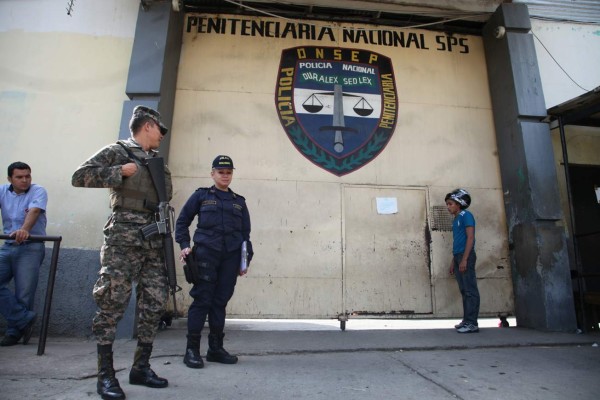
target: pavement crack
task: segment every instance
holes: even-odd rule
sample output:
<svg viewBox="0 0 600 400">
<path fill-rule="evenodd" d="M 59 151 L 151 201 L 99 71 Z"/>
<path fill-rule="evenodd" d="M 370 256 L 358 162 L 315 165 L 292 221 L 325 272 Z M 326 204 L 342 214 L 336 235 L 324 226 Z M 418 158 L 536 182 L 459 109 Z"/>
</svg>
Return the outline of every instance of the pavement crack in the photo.
<svg viewBox="0 0 600 400">
<path fill-rule="evenodd" d="M 412 372 L 416 374 L 425 380 L 431 383 L 437 387 L 441 389 L 457 399 L 464 400 L 462 397 L 444 385 L 427 375 L 423 373 L 409 364 L 400 359 L 392 358 L 401 364 L 406 368 Z"/>
</svg>

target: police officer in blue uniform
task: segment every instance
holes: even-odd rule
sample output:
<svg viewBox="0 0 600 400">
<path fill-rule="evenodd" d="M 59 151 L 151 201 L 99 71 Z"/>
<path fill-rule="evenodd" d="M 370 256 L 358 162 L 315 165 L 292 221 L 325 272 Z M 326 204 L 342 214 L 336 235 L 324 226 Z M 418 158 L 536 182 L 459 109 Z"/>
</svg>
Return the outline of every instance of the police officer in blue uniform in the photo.
<svg viewBox="0 0 600 400">
<path fill-rule="evenodd" d="M 227 364 L 235 364 L 238 360 L 237 356 L 229 354 L 223 347 L 224 329 L 227 303 L 233 295 L 238 275 L 244 275 L 248 270 L 240 271 L 241 249 L 243 241 L 247 242 L 249 261 L 253 254 L 250 239 L 251 226 L 249 213 L 244 197 L 233 192 L 229 187 L 232 179 L 234 167 L 230 157 L 221 154 L 213 160 L 211 175 L 215 183 L 211 188 L 198 188 L 186 202 L 176 222 L 175 240 L 180 246 L 182 259 L 186 259 L 191 252 L 197 271 L 197 278 L 190 292 L 193 299 L 188 312 L 188 327 L 187 342 L 184 363 L 190 368 L 203 368 L 204 364 L 200 354 L 200 343 L 201 333 L 208 315 L 210 331 L 208 339 L 209 347 L 205 360 Z M 193 235 L 194 247 L 190 248 L 189 226 L 197 216 L 197 226 Z"/>
</svg>

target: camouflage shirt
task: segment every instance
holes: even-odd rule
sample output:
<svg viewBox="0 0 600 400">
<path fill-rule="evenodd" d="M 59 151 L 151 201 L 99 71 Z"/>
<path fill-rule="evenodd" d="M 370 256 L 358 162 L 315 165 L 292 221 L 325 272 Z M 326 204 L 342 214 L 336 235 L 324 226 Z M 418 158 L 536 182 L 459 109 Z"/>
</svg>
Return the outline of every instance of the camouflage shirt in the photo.
<svg viewBox="0 0 600 400">
<path fill-rule="evenodd" d="M 123 186 L 126 179 L 121 174 L 122 165 L 132 162 L 136 162 L 120 144 L 116 143 L 104 147 L 81 165 L 74 173 L 72 177 L 72 185 L 76 187 L 99 188 L 108 188 L 112 191 L 117 191 Z M 158 234 L 144 241 L 140 232 L 140 228 L 156 221 L 155 213 L 149 210 L 146 212 L 119 207 L 115 207 L 104 227 L 104 244 L 127 246 L 140 246 L 146 248 L 162 248 L 162 237 Z M 168 198 L 172 199 L 172 185 L 170 172 L 165 165 L 165 177 Z M 139 152 L 141 146 L 130 137 L 121 143 Z M 156 190 L 152 184 L 148 184 L 147 190 L 149 194 L 155 195 Z M 157 151 L 151 150 L 147 157 L 157 157 Z M 137 162 L 139 168 L 147 168 L 142 166 Z"/>
</svg>

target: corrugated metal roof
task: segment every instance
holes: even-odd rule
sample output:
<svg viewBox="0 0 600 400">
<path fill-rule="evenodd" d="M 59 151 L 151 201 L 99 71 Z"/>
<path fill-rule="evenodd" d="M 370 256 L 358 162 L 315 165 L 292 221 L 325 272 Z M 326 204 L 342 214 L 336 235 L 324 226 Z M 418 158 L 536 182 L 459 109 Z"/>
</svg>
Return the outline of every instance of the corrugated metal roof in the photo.
<svg viewBox="0 0 600 400">
<path fill-rule="evenodd" d="M 570 21 L 586 23 L 600 24 L 600 0 L 513 0 L 512 3 L 522 3 L 527 5 L 532 18 L 566 21 Z"/>
<path fill-rule="evenodd" d="M 185 8 L 193 10 L 229 11 L 248 12 L 252 7 L 284 16 L 302 15 L 309 18 L 316 11 L 317 16 L 345 14 L 351 19 L 355 19 L 361 16 L 356 14 L 362 12 L 366 13 L 365 22 L 380 14 L 386 15 L 406 15 L 422 17 L 452 19 L 484 22 L 491 13 L 503 2 L 527 4 L 531 18 L 550 20 L 600 24 L 600 0 L 442 0 L 422 0 L 418 2 L 411 0 L 258 0 L 251 1 L 231 0 L 181 0 Z"/>
<path fill-rule="evenodd" d="M 600 127 L 600 86 L 586 93 L 561 104 L 553 107 L 547 111 L 551 121 L 559 118 L 563 118 L 563 123 L 567 125 L 576 125 L 583 126 Z"/>
</svg>

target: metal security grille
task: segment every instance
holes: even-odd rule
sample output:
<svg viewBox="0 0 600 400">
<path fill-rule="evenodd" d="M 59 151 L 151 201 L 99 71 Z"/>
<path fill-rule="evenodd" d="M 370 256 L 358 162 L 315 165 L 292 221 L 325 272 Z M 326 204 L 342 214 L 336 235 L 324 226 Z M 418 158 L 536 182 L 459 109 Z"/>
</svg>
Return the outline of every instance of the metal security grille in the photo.
<svg viewBox="0 0 600 400">
<path fill-rule="evenodd" d="M 430 223 L 432 231 L 452 231 L 452 226 L 453 218 L 451 214 L 447 210 L 446 206 L 432 206 L 430 212 L 431 219 Z"/>
</svg>

